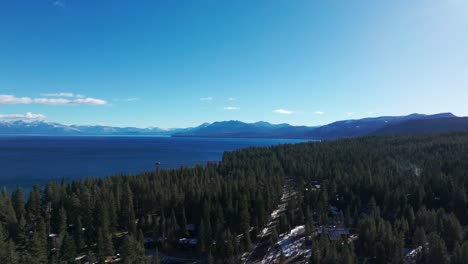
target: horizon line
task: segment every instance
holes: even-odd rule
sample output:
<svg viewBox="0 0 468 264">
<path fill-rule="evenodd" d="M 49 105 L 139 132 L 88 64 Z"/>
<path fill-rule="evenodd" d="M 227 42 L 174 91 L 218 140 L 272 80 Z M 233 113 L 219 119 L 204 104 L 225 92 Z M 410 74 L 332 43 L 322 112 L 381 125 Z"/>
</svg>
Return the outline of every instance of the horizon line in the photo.
<svg viewBox="0 0 468 264">
<path fill-rule="evenodd" d="M 366 119 L 380 118 L 391 117 L 402 117 L 414 115 L 421 115 L 428 116 L 435 115 L 450 114 L 454 117 L 466 117 L 464 116 L 458 116 L 450 112 L 442 112 L 430 114 L 416 113 L 417 112 L 409 114 L 403 115 L 392 115 L 370 116 L 359 118 L 355 118 L 335 120 L 328 123 L 313 126 L 309 125 L 293 125 L 289 123 L 272 123 L 268 121 L 262 120 L 252 122 L 248 122 L 235 119 L 227 120 L 220 120 L 209 122 L 204 122 L 194 126 L 167 127 L 151 126 L 142 127 L 136 126 L 127 125 L 121 126 L 117 125 L 97 124 L 70 124 L 52 121 L 44 119 L 1 119 L 0 117 L 0 122 L 7 122 L 9 123 L 21 121 L 27 123 L 32 123 L 37 122 L 57 124 L 68 126 L 86 126 L 93 127 L 100 126 L 104 127 L 123 128 L 151 129 L 157 129 L 170 131 L 170 130 L 195 128 L 205 124 L 211 124 L 223 122 L 238 122 L 246 124 L 253 124 L 258 123 L 265 122 L 272 125 L 287 125 L 295 127 L 305 127 L 314 128 L 323 126 L 342 121 L 354 121 Z"/>
</svg>

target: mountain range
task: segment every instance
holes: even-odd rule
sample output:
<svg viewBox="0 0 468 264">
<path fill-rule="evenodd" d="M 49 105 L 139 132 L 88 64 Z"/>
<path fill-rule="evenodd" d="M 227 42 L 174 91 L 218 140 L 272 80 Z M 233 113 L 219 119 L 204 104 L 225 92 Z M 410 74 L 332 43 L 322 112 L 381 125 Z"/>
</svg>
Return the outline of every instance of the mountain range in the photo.
<svg viewBox="0 0 468 264">
<path fill-rule="evenodd" d="M 186 137 L 262 138 L 290 138 L 324 140 L 353 137 L 369 135 L 442 132 L 468 129 L 468 117 L 457 117 L 450 113 L 441 113 L 436 115 L 413 114 L 405 116 L 386 116 L 353 120 L 338 121 L 322 126 L 313 127 L 303 126 L 294 126 L 287 124 L 273 124 L 266 122 L 246 123 L 239 121 L 223 121 L 211 123 L 205 123 L 193 128 L 185 128 L 163 129 L 155 127 L 149 128 L 123 127 L 117 127 L 97 125 L 93 126 L 67 125 L 44 121 L 0 121 L 0 135 L 55 135 L 59 136 L 78 135 L 140 135 Z"/>
<path fill-rule="evenodd" d="M 174 133 L 183 131 L 186 129 L 171 129 L 149 128 L 123 127 L 117 127 L 98 125 L 90 126 L 70 125 L 66 125 L 58 123 L 43 121 L 33 121 L 31 122 L 19 120 L 17 121 L 0 121 L 0 135 L 55 135 L 59 136 L 76 135 L 152 135 L 169 136 Z"/>
</svg>

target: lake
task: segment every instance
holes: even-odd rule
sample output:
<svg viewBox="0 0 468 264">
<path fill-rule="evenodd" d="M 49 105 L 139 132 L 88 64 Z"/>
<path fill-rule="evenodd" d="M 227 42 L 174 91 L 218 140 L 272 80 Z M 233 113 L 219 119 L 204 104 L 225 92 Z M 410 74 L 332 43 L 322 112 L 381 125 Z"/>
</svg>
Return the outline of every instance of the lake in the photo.
<svg viewBox="0 0 468 264">
<path fill-rule="evenodd" d="M 268 146 L 280 144 L 305 142 L 301 140 L 281 139 L 232 139 L 210 138 L 190 138 L 101 136 L 97 137 L 87 136 L 65 137 L 43 136 L 0 136 L 0 186 L 5 186 L 10 190 L 18 186 L 28 189 L 34 184 L 43 184 L 49 180 L 74 179 L 91 176 L 99 177 L 121 173 L 136 173 L 153 170 L 157 168 L 177 168 L 181 166 L 193 166 L 197 164 L 204 164 L 209 161 L 220 161 L 224 151 L 230 151 L 251 146 Z M 160 166 L 156 166 L 155 162 L 160 162 Z"/>
</svg>

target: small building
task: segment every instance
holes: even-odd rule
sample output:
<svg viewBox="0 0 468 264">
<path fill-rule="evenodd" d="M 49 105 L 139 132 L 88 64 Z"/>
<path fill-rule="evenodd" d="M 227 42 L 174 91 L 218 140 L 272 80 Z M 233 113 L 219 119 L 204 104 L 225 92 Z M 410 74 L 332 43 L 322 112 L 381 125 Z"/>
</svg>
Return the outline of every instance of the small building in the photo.
<svg viewBox="0 0 468 264">
<path fill-rule="evenodd" d="M 319 191 L 321 187 L 321 182 L 319 181 L 312 181 L 311 184 L 311 190 L 314 191 Z"/>
<path fill-rule="evenodd" d="M 182 238 L 178 240 L 178 243 L 182 245 L 186 245 L 195 246 L 198 244 L 198 240 L 196 239 L 184 238 Z"/>
<path fill-rule="evenodd" d="M 328 240 L 333 241 L 341 239 L 348 239 L 349 235 L 350 237 L 350 233 L 349 229 L 344 228 L 330 227 L 318 227 L 315 232 L 317 236 L 326 235 L 330 239 Z"/>
</svg>

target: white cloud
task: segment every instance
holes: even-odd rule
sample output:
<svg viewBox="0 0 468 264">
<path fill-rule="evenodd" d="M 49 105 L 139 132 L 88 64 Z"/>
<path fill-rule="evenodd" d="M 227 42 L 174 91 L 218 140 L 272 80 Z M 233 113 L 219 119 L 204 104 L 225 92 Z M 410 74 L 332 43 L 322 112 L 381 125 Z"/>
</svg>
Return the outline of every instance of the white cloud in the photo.
<svg viewBox="0 0 468 264">
<path fill-rule="evenodd" d="M 74 97 L 76 96 L 72 93 L 66 93 L 63 92 L 59 93 L 42 93 L 41 96 L 50 97 Z"/>
<path fill-rule="evenodd" d="M 317 111 L 313 113 L 317 115 L 321 115 L 326 114 L 322 111 Z"/>
<path fill-rule="evenodd" d="M 212 101 L 213 99 L 213 97 L 204 97 L 200 98 L 200 101 Z"/>
<path fill-rule="evenodd" d="M 293 113 L 293 111 L 282 109 L 277 109 L 273 111 L 274 113 L 283 114 L 289 115 Z"/>
<path fill-rule="evenodd" d="M 13 95 L 0 95 L 0 104 L 33 104 L 56 105 L 103 105 L 107 104 L 107 101 L 101 99 L 91 98 L 90 97 L 84 98 L 71 99 L 61 98 L 39 98 L 21 97 L 17 97 Z"/>
<path fill-rule="evenodd" d="M 347 112 L 346 115 L 350 116 L 354 115 L 354 112 Z"/>
<path fill-rule="evenodd" d="M 39 104 L 54 105 L 64 105 L 69 104 L 71 100 L 62 98 L 35 98 L 34 100 L 33 98 L 33 103 Z"/>
<path fill-rule="evenodd" d="M 41 114 L 36 114 L 29 112 L 28 112 L 24 114 L 0 114 L 0 119 L 19 119 L 24 120 L 41 119 L 45 119 L 46 117 L 45 115 Z"/>
<path fill-rule="evenodd" d="M 373 115 L 375 113 L 372 111 L 367 112 L 368 115 Z"/>
<path fill-rule="evenodd" d="M 227 99 L 230 101 L 235 101 L 237 99 L 235 98 L 231 97 Z"/>
<path fill-rule="evenodd" d="M 240 107 L 228 106 L 229 107 L 224 107 L 224 110 L 240 110 Z"/>
<path fill-rule="evenodd" d="M 29 97 L 16 97 L 12 95 L 1 95 L 0 93 L 0 104 L 30 104 L 34 101 Z"/>
<path fill-rule="evenodd" d="M 70 101 L 70 104 L 76 104 L 93 105 L 104 105 L 108 103 L 105 100 L 93 98 L 80 98 L 78 99 L 77 99 Z"/>
</svg>

